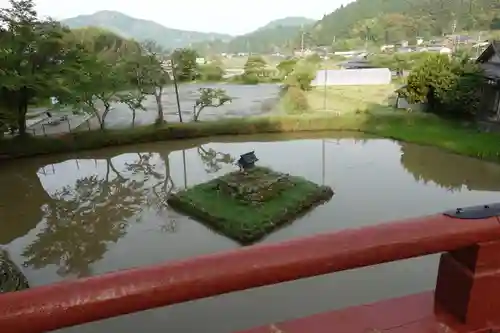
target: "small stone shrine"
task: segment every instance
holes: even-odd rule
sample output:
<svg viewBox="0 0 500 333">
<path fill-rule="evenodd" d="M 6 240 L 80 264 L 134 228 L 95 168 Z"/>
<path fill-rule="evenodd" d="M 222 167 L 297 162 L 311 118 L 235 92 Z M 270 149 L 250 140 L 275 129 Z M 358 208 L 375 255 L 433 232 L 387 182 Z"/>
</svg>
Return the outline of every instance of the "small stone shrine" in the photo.
<svg viewBox="0 0 500 333">
<path fill-rule="evenodd" d="M 294 184 L 289 182 L 289 176 L 285 174 L 274 172 L 269 169 L 253 166 L 245 172 L 238 171 L 227 174 L 218 179 L 218 188 L 226 194 L 243 203 L 257 205 L 269 200 L 281 194 L 281 192 L 291 187 Z"/>
<path fill-rule="evenodd" d="M 256 156 L 254 151 L 244 154 L 240 155 L 240 158 L 237 163 L 240 168 L 240 171 L 247 171 L 255 166 L 255 163 L 259 160 Z"/>
</svg>

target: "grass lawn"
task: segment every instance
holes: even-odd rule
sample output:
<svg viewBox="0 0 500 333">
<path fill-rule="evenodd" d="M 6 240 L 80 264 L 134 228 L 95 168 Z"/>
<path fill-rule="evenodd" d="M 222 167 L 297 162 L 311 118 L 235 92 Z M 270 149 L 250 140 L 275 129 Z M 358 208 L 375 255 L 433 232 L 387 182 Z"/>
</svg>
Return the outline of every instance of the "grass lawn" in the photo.
<svg viewBox="0 0 500 333">
<path fill-rule="evenodd" d="M 331 188 L 317 185 L 303 178 L 278 173 L 262 167 L 255 167 L 245 175 L 239 172 L 230 173 L 219 178 L 193 187 L 172 195 L 167 201 L 172 207 L 196 219 L 222 234 L 243 244 L 249 244 L 254 243 L 281 226 L 294 220 L 317 205 L 329 200 L 333 194 Z M 221 186 L 228 183 L 239 184 L 233 193 Z M 269 179 L 282 179 L 278 182 L 272 183 Z"/>
<path fill-rule="evenodd" d="M 349 114 L 358 111 L 364 111 L 374 107 L 374 105 L 387 106 L 395 104 L 395 91 L 398 87 L 395 85 L 392 84 L 388 85 L 358 86 L 326 87 L 326 94 L 324 87 L 317 87 L 307 93 L 310 107 L 312 112 L 344 114 Z M 325 108 L 325 99 L 326 101 L 326 111 Z"/>
</svg>

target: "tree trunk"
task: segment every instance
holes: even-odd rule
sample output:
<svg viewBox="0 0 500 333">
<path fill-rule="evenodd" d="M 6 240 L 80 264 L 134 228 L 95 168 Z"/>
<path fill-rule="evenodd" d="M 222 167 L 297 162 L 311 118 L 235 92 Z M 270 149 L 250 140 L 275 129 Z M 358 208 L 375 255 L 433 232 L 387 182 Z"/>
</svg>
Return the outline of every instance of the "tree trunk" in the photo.
<svg viewBox="0 0 500 333">
<path fill-rule="evenodd" d="M 20 136 L 25 136 L 26 134 L 26 116 L 28 108 L 28 100 L 27 91 L 26 87 L 25 87 L 21 89 L 18 101 L 18 113 L 17 117 L 18 123 L 18 132 Z"/>
<path fill-rule="evenodd" d="M 136 111 L 135 109 L 132 109 L 132 127 L 135 127 Z"/>
<path fill-rule="evenodd" d="M 157 105 L 157 109 L 158 113 L 157 116 L 156 123 L 160 124 L 164 123 L 164 118 L 162 102 L 162 92 L 163 88 L 161 87 L 160 87 L 158 92 L 155 92 L 155 97 Z"/>
<path fill-rule="evenodd" d="M 105 108 L 104 112 L 103 112 L 100 124 L 101 131 L 105 129 L 105 120 L 111 108 L 110 104 L 106 102 L 104 104 Z"/>
<path fill-rule="evenodd" d="M 195 106 L 194 108 L 194 112 L 193 119 L 196 123 L 199 119 L 199 117 L 201 112 L 204 108 L 204 106 L 201 106 L 197 111 Z"/>
</svg>

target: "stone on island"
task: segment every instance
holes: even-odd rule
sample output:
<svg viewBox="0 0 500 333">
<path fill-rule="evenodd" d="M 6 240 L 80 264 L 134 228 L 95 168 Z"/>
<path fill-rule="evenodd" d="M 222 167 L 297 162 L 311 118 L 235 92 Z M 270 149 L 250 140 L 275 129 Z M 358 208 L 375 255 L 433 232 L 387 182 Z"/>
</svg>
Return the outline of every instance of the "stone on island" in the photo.
<svg viewBox="0 0 500 333">
<path fill-rule="evenodd" d="M 171 195 L 167 201 L 171 207 L 202 222 L 218 232 L 243 244 L 249 244 L 254 243 L 281 226 L 291 222 L 314 207 L 327 201 L 333 196 L 333 190 L 329 187 L 317 185 L 303 178 L 273 171 L 267 168 L 256 166 L 244 172 L 238 171 L 229 173 L 218 178 Z"/>
</svg>

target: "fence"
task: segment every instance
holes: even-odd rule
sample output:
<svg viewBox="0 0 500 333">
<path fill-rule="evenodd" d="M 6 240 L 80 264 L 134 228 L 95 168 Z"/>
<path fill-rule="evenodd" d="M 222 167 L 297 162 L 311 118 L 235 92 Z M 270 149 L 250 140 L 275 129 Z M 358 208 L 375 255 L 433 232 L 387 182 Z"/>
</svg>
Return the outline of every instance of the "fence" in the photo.
<svg viewBox="0 0 500 333">
<path fill-rule="evenodd" d="M 27 132 L 35 136 L 51 136 L 74 132 L 75 130 L 82 129 L 86 130 L 91 128 L 90 121 L 93 115 L 85 114 L 76 114 L 78 115 L 71 114 L 71 115 L 51 117 L 47 117 L 39 121 L 32 124 L 27 127 Z"/>
<path fill-rule="evenodd" d="M 28 290 L 0 295 L 0 326 L 4 332 L 29 333 L 38 333 L 163 306 L 185 302 L 235 291 L 258 287 L 372 265 L 448 251 L 441 257 L 435 294 L 435 298 L 446 312 L 458 322 L 485 328 L 500 324 L 500 260 L 498 254 L 500 247 L 500 204 L 455 210 L 441 214 L 355 229 L 323 234 L 279 243 L 253 246 L 227 252 L 167 263 L 161 265 L 117 272 L 90 278 L 38 287 Z"/>
</svg>

